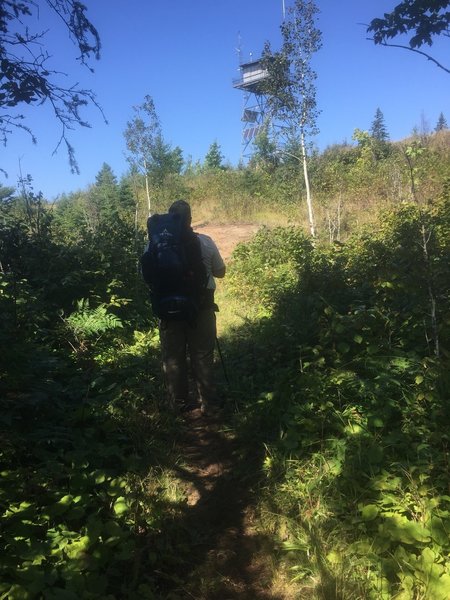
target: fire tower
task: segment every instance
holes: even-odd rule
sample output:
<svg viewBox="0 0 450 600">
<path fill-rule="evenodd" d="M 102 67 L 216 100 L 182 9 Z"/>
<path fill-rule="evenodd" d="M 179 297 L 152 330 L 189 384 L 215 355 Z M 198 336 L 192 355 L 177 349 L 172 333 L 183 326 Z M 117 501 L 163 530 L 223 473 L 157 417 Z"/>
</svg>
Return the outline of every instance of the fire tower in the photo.
<svg viewBox="0 0 450 600">
<path fill-rule="evenodd" d="M 249 145 L 267 124 L 267 100 L 264 90 L 263 82 L 267 79 L 268 75 L 267 69 L 263 67 L 261 59 L 251 61 L 240 64 L 240 78 L 233 80 L 233 87 L 244 92 L 243 110 L 241 120 L 243 122 L 242 139 L 242 156 L 247 156 L 251 154 L 248 150 Z"/>
</svg>

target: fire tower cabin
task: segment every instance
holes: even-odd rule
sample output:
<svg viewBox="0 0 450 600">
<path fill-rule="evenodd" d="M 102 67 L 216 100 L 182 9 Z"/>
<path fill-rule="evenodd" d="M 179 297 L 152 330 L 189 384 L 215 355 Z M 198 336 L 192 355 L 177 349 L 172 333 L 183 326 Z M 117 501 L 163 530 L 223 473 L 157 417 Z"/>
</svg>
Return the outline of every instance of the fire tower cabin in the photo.
<svg viewBox="0 0 450 600">
<path fill-rule="evenodd" d="M 251 61 L 240 65 L 241 75 L 239 79 L 233 80 L 233 87 L 256 95 L 263 94 L 261 83 L 266 79 L 268 74 L 267 69 L 263 68 L 261 60 Z"/>
</svg>

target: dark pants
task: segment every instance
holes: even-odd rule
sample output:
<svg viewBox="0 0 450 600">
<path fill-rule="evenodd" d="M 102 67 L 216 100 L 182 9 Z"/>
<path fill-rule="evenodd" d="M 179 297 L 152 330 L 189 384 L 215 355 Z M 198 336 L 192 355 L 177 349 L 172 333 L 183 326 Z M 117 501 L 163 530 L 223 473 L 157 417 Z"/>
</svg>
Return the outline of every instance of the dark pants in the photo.
<svg viewBox="0 0 450 600">
<path fill-rule="evenodd" d="M 184 321 L 162 321 L 160 325 L 160 335 L 163 366 L 168 392 L 172 402 L 186 402 L 188 398 L 188 357 L 189 357 L 192 374 L 195 381 L 202 406 L 213 405 L 216 401 L 216 392 L 214 380 L 214 353 L 216 337 L 216 318 L 214 309 L 202 309 L 199 314 L 194 325 Z"/>
</svg>

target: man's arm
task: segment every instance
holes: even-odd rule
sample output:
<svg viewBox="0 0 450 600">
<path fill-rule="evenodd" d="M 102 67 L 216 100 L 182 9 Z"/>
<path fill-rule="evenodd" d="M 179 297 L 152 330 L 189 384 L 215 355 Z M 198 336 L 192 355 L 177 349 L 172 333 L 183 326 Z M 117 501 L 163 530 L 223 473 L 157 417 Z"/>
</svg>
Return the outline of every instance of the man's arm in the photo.
<svg viewBox="0 0 450 600">
<path fill-rule="evenodd" d="M 226 271 L 226 266 L 214 241 L 212 241 L 213 252 L 211 264 L 212 270 L 212 275 L 217 278 L 224 278 Z"/>
<path fill-rule="evenodd" d="M 225 275 L 226 271 L 226 267 L 224 264 L 222 267 L 218 269 L 213 271 L 213 276 L 217 278 L 223 278 Z"/>
</svg>

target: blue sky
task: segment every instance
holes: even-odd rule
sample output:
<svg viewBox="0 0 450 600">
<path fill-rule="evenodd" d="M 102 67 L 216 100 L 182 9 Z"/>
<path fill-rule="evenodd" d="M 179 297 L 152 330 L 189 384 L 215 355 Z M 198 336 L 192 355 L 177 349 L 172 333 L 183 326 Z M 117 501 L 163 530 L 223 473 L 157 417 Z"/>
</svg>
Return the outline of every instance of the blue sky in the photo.
<svg viewBox="0 0 450 600">
<path fill-rule="evenodd" d="M 56 17 L 41 11 L 42 27 L 50 27 L 48 46 L 54 67 L 69 74 L 68 80 L 94 90 L 108 120 L 107 126 L 94 106 L 82 112 L 92 127 L 74 130 L 70 135 L 81 171 L 80 175 L 71 175 L 64 147 L 52 155 L 60 135 L 59 127 L 48 106 L 21 110 L 39 143 L 34 147 L 26 133 L 15 131 L 1 152 L 1 167 L 8 172 L 8 180 L 1 176 L 0 183 L 15 186 L 19 170 L 33 177 L 35 191 L 41 191 L 50 201 L 62 193 L 84 188 L 93 182 L 103 163 L 108 163 L 119 178 L 127 169 L 123 132 L 129 119 L 133 116 L 132 107 L 142 103 L 145 94 L 153 97 L 166 141 L 181 147 L 185 158 L 202 161 L 212 141 L 217 140 L 227 161 L 236 166 L 241 154 L 241 126 L 242 93 L 232 87 L 232 79 L 239 76 L 237 46 L 240 35 L 243 60 L 258 56 L 268 39 L 275 50 L 279 46 L 282 15 L 282 0 L 137 0 L 100 2 L 85 0 L 90 18 L 99 31 L 102 41 L 101 61 L 95 61 L 93 74 L 74 63 L 75 50 L 59 26 Z M 398 0 L 316 0 L 321 12 L 317 24 L 323 33 L 323 47 L 313 60 L 317 75 L 317 95 L 321 112 L 318 123 L 320 132 L 315 141 L 320 150 L 333 143 L 350 141 L 355 128 L 369 129 L 377 108 L 381 108 L 392 140 L 403 139 L 425 118 L 432 130 L 442 110 L 450 124 L 450 76 L 421 57 L 405 50 L 379 47 L 368 41 L 364 24 L 394 7 Z M 448 46 L 441 40 L 431 51 L 438 56 L 448 55 Z"/>
</svg>

